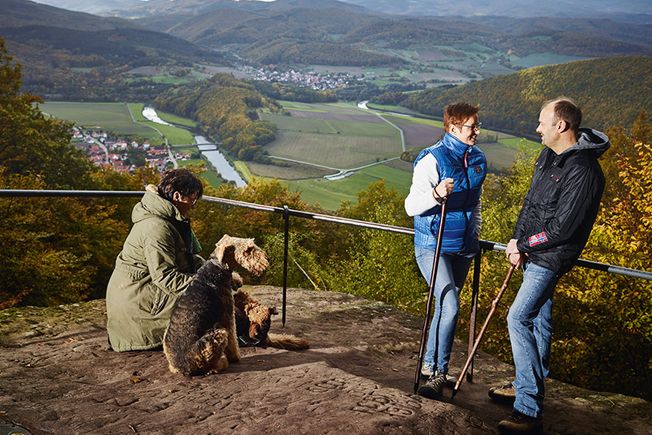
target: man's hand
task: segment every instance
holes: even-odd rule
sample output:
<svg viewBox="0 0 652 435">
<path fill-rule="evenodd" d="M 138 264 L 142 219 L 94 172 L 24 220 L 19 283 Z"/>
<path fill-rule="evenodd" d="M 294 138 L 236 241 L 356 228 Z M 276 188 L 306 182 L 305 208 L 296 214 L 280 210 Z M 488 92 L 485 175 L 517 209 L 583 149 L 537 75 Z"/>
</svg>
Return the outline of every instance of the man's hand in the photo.
<svg viewBox="0 0 652 435">
<path fill-rule="evenodd" d="M 517 247 L 517 239 L 512 239 L 508 242 L 505 253 L 508 258 L 510 254 L 513 254 L 520 253 Z"/>
<path fill-rule="evenodd" d="M 509 262 L 513 265 L 518 267 L 522 265 L 525 261 L 525 255 L 520 252 L 517 247 L 517 239 L 511 239 L 507 245 L 506 252 L 506 256 Z"/>
<path fill-rule="evenodd" d="M 525 262 L 526 257 L 524 254 L 518 253 L 516 254 L 509 254 L 507 257 L 509 262 L 513 265 L 519 267 Z"/>
</svg>

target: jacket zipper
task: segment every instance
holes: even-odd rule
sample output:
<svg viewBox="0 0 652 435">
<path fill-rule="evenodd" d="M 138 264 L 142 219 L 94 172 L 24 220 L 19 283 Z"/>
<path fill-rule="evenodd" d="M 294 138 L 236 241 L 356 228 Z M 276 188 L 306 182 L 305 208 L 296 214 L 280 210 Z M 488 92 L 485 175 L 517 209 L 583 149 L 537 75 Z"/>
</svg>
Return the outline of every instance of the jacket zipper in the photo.
<svg viewBox="0 0 652 435">
<path fill-rule="evenodd" d="M 468 229 L 469 220 L 466 209 L 466 204 L 468 204 L 468 199 L 470 192 L 471 187 L 469 178 L 468 173 L 468 163 L 467 158 L 469 147 L 464 151 L 463 160 L 464 172 L 467 184 L 464 203 L 465 205 L 464 209 L 465 227 L 465 235 Z"/>
</svg>

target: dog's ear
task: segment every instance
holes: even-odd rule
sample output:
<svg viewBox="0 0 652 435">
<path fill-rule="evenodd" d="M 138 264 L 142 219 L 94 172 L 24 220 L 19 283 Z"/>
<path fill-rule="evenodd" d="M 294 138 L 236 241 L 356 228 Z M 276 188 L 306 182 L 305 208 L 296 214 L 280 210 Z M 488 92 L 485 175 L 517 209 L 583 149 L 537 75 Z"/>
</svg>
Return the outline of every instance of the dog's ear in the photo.
<svg viewBox="0 0 652 435">
<path fill-rule="evenodd" d="M 270 315 L 275 315 L 279 314 L 277 308 L 275 307 L 269 307 L 269 315 L 272 316 Z"/>
</svg>

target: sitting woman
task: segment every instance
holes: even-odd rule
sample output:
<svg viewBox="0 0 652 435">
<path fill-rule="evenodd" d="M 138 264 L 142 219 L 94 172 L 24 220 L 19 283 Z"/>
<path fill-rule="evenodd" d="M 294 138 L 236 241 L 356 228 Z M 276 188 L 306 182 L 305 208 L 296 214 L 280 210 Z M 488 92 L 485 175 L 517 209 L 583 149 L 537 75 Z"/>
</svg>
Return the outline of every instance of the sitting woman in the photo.
<svg viewBox="0 0 652 435">
<path fill-rule="evenodd" d="M 204 261 L 198 254 L 201 248 L 191 228 L 189 217 L 190 212 L 204 191 L 201 181 L 187 169 L 176 169 L 165 172 L 158 186 L 152 185 L 147 186 L 145 195 L 132 211 L 133 226 L 116 261 L 115 268 L 109 281 L 106 295 L 107 325 L 110 346 L 116 351 L 145 350 L 159 348 L 162 344 L 163 336 L 169 322 L 171 311 L 177 299 L 188 287 L 194 274 Z"/>
</svg>

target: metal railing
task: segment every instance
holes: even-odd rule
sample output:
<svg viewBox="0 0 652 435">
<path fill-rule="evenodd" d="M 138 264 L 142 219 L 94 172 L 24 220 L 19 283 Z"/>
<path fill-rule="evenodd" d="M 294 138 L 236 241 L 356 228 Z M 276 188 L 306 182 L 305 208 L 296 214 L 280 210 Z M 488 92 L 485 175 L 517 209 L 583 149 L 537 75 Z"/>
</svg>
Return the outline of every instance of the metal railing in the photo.
<svg viewBox="0 0 652 435">
<path fill-rule="evenodd" d="M 202 196 L 203 201 L 282 215 L 284 222 L 284 255 L 282 301 L 282 325 L 286 322 L 287 279 L 290 217 L 302 218 L 353 226 L 401 234 L 414 235 L 414 230 L 409 228 L 353 219 L 292 209 L 287 206 L 280 207 L 265 205 L 209 196 Z M 146 192 L 142 191 L 108 191 L 86 190 L 34 190 L 0 189 L 0 197 L 140 197 Z M 502 251 L 506 250 L 506 245 L 492 241 L 480 240 L 480 252 L 475 256 L 472 283 L 472 291 L 468 350 L 470 355 L 475 339 L 475 335 L 479 289 L 481 256 L 484 251 Z M 582 259 L 578 259 L 575 264 L 580 267 L 641 279 L 652 281 L 652 272 L 638 270 L 597 262 Z M 473 372 L 472 364 L 466 377 L 468 382 L 472 382 Z"/>
</svg>

